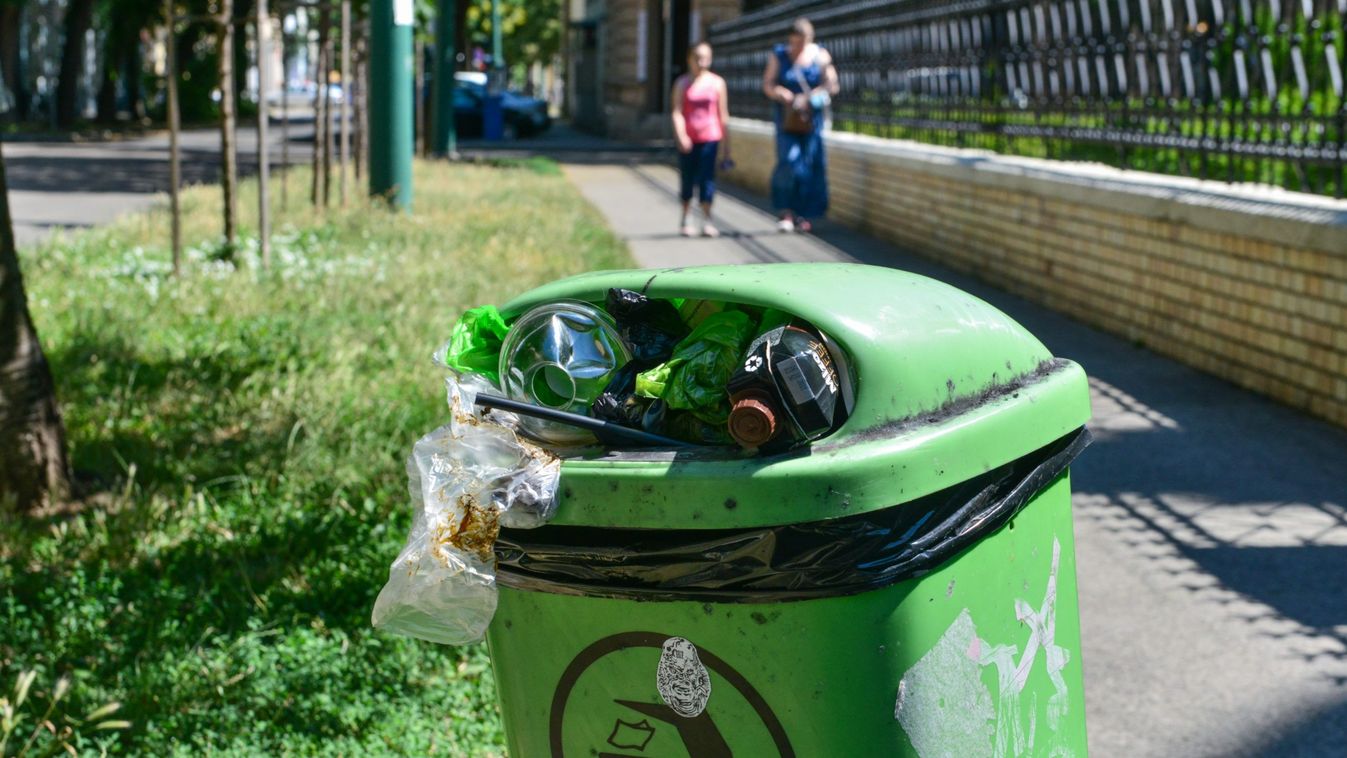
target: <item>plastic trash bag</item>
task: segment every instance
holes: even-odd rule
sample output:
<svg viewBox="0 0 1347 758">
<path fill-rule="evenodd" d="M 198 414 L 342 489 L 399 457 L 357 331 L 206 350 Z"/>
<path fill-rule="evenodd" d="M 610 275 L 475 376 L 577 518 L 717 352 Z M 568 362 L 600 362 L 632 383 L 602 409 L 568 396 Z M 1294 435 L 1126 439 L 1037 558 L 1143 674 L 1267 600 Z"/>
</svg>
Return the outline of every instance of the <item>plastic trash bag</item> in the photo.
<svg viewBox="0 0 1347 758">
<path fill-rule="evenodd" d="M 555 513 L 561 458 L 519 437 L 511 427 L 518 419 L 496 411 L 485 414 L 473 404 L 477 393 L 493 391 L 483 377 L 468 375 L 447 380 L 451 422 L 418 440 L 407 465 L 415 517 L 405 546 L 391 566 L 388 581 L 377 598 L 371 616 L 375 628 L 443 644 L 467 644 L 481 639 L 497 607 L 495 544 L 500 527 L 533 528 L 546 523 Z"/>
<path fill-rule="evenodd" d="M 454 326 L 448 343 L 443 350 L 442 362 L 449 367 L 461 372 L 481 374 L 494 384 L 499 382 L 498 370 L 500 354 L 504 338 L 508 331 L 506 323 L 495 306 L 487 305 L 465 311 Z"/>
<path fill-rule="evenodd" d="M 669 361 L 639 375 L 636 381 L 636 393 L 641 396 L 663 399 L 670 410 L 689 410 L 700 419 L 710 424 L 721 425 L 727 420 L 729 407 L 726 384 L 738 365 L 743 348 L 752 335 L 753 321 L 745 312 L 728 310 L 710 314 L 678 345 Z"/>
<path fill-rule="evenodd" d="M 635 291 L 618 288 L 608 289 L 605 304 L 606 310 L 614 319 L 632 354 L 632 362 L 642 369 L 650 368 L 668 360 L 680 342 L 690 331 L 684 323 L 677 308 L 668 300 L 653 300 Z"/>
<path fill-rule="evenodd" d="M 601 395 L 591 404 L 590 413 L 595 418 L 612 422 L 633 428 L 639 428 L 650 401 L 635 394 L 635 383 L 638 369 L 636 360 L 632 360 L 616 373 Z"/>
</svg>

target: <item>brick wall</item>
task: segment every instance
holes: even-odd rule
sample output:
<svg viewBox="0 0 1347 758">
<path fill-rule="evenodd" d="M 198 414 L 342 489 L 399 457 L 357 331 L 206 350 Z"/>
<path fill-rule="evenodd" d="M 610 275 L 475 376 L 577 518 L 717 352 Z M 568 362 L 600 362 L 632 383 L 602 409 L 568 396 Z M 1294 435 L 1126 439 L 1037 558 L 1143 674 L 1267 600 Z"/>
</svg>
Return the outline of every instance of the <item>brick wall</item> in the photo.
<svg viewBox="0 0 1347 758">
<path fill-rule="evenodd" d="M 1347 202 L 1262 187 L 1246 187 L 1115 170 L 1108 167 L 1017 158 L 835 133 L 827 135 L 832 199 L 830 218 L 890 241 L 1186 363 L 1347 427 Z M 737 168 L 728 178 L 765 194 L 774 160 L 773 138 L 769 124 L 736 119 L 731 126 Z"/>
</svg>

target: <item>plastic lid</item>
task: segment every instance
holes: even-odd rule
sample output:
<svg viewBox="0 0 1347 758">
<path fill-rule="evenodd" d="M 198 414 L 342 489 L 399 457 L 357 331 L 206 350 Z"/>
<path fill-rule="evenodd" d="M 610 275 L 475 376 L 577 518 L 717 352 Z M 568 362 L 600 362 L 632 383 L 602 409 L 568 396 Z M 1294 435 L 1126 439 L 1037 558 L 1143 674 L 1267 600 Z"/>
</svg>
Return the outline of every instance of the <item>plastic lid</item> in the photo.
<svg viewBox="0 0 1347 758">
<path fill-rule="evenodd" d="M 735 396 L 732 400 L 732 405 L 729 417 L 729 434 L 742 446 L 750 449 L 759 447 L 774 438 L 778 430 L 777 412 L 773 407 L 767 393 L 748 391 Z"/>
</svg>

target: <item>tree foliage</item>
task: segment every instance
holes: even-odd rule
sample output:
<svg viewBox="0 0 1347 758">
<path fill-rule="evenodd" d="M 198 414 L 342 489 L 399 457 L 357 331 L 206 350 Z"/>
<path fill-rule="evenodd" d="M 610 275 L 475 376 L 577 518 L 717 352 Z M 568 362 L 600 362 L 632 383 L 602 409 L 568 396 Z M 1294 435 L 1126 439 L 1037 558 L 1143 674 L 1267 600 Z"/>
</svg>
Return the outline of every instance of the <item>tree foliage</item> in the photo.
<svg viewBox="0 0 1347 758">
<path fill-rule="evenodd" d="M 512 65 L 549 61 L 559 53 L 562 29 L 560 0 L 499 0 L 500 7 L 503 53 L 507 64 Z M 490 52 L 492 35 L 491 22 L 491 0 L 463 0 L 469 3 L 467 11 L 467 27 L 469 44 Z"/>
</svg>

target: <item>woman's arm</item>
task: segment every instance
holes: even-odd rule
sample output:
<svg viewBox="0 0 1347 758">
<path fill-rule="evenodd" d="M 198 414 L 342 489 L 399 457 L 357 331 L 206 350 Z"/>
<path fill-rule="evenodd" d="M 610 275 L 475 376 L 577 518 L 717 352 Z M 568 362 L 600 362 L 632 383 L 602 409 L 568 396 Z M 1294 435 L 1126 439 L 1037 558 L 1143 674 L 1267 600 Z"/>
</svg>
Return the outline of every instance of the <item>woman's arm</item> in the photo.
<svg viewBox="0 0 1347 758">
<path fill-rule="evenodd" d="M 723 78 L 718 77 L 719 100 L 719 115 L 722 129 L 721 149 L 722 160 L 729 160 L 731 153 L 730 149 L 729 110 L 728 105 L 729 95 L 727 85 Z"/>
<path fill-rule="evenodd" d="M 768 61 L 764 72 L 762 90 L 764 94 L 768 99 L 788 105 L 794 102 L 794 94 L 789 89 L 778 84 L 780 72 L 780 66 L 776 55 L 772 54 L 768 56 Z"/>
<path fill-rule="evenodd" d="M 823 86 L 830 96 L 835 96 L 839 94 L 840 90 L 840 83 L 839 76 L 830 53 L 825 50 L 821 50 L 820 55 L 820 64 L 823 70 Z"/>
<path fill-rule="evenodd" d="M 680 152 L 686 153 L 691 151 L 692 145 L 686 129 L 686 121 L 682 111 L 686 82 L 684 77 L 679 77 L 672 88 L 671 99 L 671 117 L 676 139 Z"/>
</svg>

